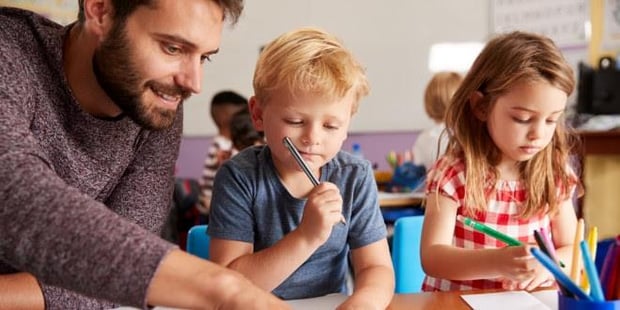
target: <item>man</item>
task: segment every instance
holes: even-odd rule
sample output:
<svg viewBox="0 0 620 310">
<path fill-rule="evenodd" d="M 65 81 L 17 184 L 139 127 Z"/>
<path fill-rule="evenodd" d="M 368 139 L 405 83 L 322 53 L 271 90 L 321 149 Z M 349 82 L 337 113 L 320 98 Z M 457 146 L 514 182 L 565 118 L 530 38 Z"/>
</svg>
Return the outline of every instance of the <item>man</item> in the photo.
<svg viewBox="0 0 620 310">
<path fill-rule="evenodd" d="M 152 0 L 138 1 L 116 0 L 81 0 L 78 22 L 64 28 L 30 12 L 0 7 L 0 131 L 0 201 L 0 309 L 82 309 L 111 308 L 121 305 L 141 307 L 160 305 L 185 308 L 280 308 L 286 306 L 274 297 L 258 289 L 238 274 L 187 254 L 156 236 L 168 211 L 172 188 L 172 174 L 179 147 L 182 125 L 182 103 L 189 95 L 200 91 L 203 62 L 217 52 L 225 18 L 234 23 L 241 14 L 242 0 Z"/>
</svg>

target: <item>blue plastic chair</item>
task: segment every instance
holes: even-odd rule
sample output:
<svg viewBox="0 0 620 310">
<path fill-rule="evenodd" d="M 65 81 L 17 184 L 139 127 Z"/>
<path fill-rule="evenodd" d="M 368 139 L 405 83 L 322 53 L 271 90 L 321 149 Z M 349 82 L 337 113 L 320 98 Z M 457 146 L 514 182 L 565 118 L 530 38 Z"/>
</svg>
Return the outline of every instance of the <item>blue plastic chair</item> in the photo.
<svg viewBox="0 0 620 310">
<path fill-rule="evenodd" d="M 189 253 L 205 259 L 209 259 L 209 248 L 210 238 L 207 232 L 207 225 L 197 225 L 190 228 L 188 232 L 188 236 L 187 240 L 186 251 Z"/>
<path fill-rule="evenodd" d="M 421 292 L 421 288 L 425 275 L 421 264 L 420 251 L 420 247 L 422 228 L 424 217 L 423 215 L 415 216 L 402 217 L 396 220 L 394 227 L 394 231 L 392 243 L 392 260 L 394 268 L 396 284 L 395 287 L 395 293 L 416 293 Z"/>
</svg>

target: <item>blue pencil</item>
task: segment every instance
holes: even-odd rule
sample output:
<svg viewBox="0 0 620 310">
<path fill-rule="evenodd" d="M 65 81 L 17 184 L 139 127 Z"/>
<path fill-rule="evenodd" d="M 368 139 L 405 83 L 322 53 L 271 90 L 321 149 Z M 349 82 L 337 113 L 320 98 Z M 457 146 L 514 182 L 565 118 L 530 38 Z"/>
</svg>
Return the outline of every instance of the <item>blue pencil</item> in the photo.
<svg viewBox="0 0 620 310">
<path fill-rule="evenodd" d="M 531 248 L 530 250 L 532 254 L 546 269 L 550 271 L 555 278 L 558 284 L 562 286 L 580 299 L 592 301 L 592 298 L 588 295 L 580 288 L 561 270 L 557 264 L 553 261 L 538 248 Z"/>
<path fill-rule="evenodd" d="M 604 297 L 602 291 L 602 289 L 596 268 L 594 264 L 585 241 L 581 240 L 580 244 L 582 256 L 584 263 L 584 268 L 590 284 L 591 290 L 590 295 L 594 300 L 600 302 L 604 301 Z"/>
</svg>

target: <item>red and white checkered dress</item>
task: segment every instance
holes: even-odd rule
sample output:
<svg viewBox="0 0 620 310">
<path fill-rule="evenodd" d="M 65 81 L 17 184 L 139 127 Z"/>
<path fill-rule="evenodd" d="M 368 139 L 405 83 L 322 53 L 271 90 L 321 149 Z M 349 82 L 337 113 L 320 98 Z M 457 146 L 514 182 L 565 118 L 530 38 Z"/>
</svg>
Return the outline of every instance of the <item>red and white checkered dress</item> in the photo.
<svg viewBox="0 0 620 310">
<path fill-rule="evenodd" d="M 465 168 L 463 160 L 441 157 L 434 167 L 447 167 L 441 175 L 437 175 L 427 182 L 426 195 L 437 192 L 458 202 L 457 214 L 469 217 L 475 220 L 525 243 L 535 243 L 533 231 L 542 228 L 550 232 L 550 220 L 548 215 L 533 216 L 527 219 L 520 219 L 518 205 L 526 199 L 526 191 L 522 181 L 499 181 L 496 185 L 496 193 L 490 197 L 486 212 L 476 212 L 476 216 L 465 215 L 463 207 L 465 192 L 464 184 L 465 180 Z M 427 276 L 424 281 L 422 288 L 425 291 L 445 291 L 483 289 L 501 289 L 502 285 L 500 279 L 480 279 L 463 281 L 440 279 Z M 463 225 L 460 221 L 456 221 L 454 230 L 453 245 L 457 247 L 469 249 L 497 248 L 507 246 L 503 242 L 479 232 L 468 226 Z"/>
</svg>

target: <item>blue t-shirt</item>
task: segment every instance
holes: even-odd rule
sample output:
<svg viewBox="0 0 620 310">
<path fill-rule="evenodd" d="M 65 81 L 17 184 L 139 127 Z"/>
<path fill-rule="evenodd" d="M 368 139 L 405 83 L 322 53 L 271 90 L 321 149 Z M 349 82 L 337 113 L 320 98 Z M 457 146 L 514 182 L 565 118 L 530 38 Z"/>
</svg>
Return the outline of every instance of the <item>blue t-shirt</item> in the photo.
<svg viewBox="0 0 620 310">
<path fill-rule="evenodd" d="M 301 220 L 306 199 L 298 199 L 291 196 L 278 177 L 271 156 L 270 149 L 266 146 L 258 146 L 246 149 L 229 160 L 219 169 L 215 179 L 210 214 L 209 235 L 216 238 L 253 243 L 255 252 L 270 247 L 298 226 Z M 330 238 L 315 253 L 280 285 L 272 293 L 284 299 L 293 299 L 314 297 L 343 291 L 347 266 L 347 255 L 349 250 L 365 246 L 385 238 L 388 233 L 379 208 L 376 184 L 370 162 L 340 151 L 334 159 L 321 168 L 320 182 L 328 181 L 338 186 L 343 199 L 343 214 L 347 223 L 334 225 Z"/>
</svg>

